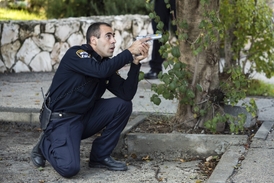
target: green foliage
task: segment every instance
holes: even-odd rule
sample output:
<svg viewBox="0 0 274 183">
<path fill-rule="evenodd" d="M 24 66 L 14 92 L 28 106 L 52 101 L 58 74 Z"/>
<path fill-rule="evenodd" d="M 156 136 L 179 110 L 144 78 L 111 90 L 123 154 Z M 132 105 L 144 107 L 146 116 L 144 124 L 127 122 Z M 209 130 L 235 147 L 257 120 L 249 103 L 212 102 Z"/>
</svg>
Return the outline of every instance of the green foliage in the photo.
<svg viewBox="0 0 274 183">
<path fill-rule="evenodd" d="M 218 132 L 216 131 L 218 123 L 225 123 L 227 122 L 229 126 L 230 132 L 235 134 L 239 134 L 239 133 L 244 131 L 244 126 L 246 119 L 246 115 L 244 114 L 240 114 L 237 116 L 233 116 L 229 114 L 225 114 L 221 115 L 222 114 L 218 113 L 213 118 L 209 120 L 204 123 L 205 128 L 209 130 L 213 133 L 214 133 Z"/>
<path fill-rule="evenodd" d="M 44 12 L 44 8 L 46 4 L 46 1 L 44 0 L 29 0 L 30 6 L 29 11 L 36 13 L 39 13 Z"/>
<path fill-rule="evenodd" d="M 7 6 L 8 8 L 13 9 L 17 9 L 21 10 L 22 9 L 27 10 L 29 7 L 29 3 L 26 1 L 23 0 L 19 1 L 8 1 Z"/>
<path fill-rule="evenodd" d="M 45 16 L 44 16 L 40 14 L 30 13 L 26 10 L 16 10 L 10 9 L 0 8 L 0 20 L 41 20 L 46 19 Z"/>
<path fill-rule="evenodd" d="M 254 118 L 257 114 L 258 110 L 256 103 L 254 99 L 252 99 L 249 101 L 249 105 L 248 105 L 245 103 L 241 104 L 246 108 L 247 112 L 249 112 Z"/>
<path fill-rule="evenodd" d="M 227 73 L 231 75 L 224 81 L 220 81 L 220 86 L 221 90 L 225 93 L 225 96 L 224 103 L 228 105 L 229 104 L 233 106 L 237 104 L 239 100 L 246 98 L 246 96 L 247 92 L 250 87 L 250 80 L 247 79 L 245 74 L 242 73 L 240 67 L 235 67 L 230 69 Z M 222 123 L 227 122 L 229 126 L 231 134 L 232 133 L 233 133 L 237 134 L 244 131 L 244 126 L 246 119 L 246 115 L 244 114 L 239 114 L 238 116 L 234 116 L 227 114 L 220 115 L 219 113 L 216 115 L 211 119 L 205 122 L 205 127 L 213 133 L 216 133 L 216 127 L 218 123 Z M 257 114 L 257 110 L 258 110 L 256 103 L 254 99 L 251 99 L 248 104 L 244 102 L 241 106 L 244 106 L 248 113 L 249 112 L 254 118 Z"/>
<path fill-rule="evenodd" d="M 204 14 L 203 14 L 205 18 L 201 20 L 200 24 L 199 25 L 200 33 L 195 40 L 191 43 L 191 47 L 193 52 L 193 55 L 198 56 L 201 52 L 207 50 L 208 46 L 218 41 L 219 39 L 219 27 L 216 25 L 219 25 L 219 18 L 218 13 L 220 12 L 209 11 L 204 7 Z M 179 23 L 182 29 L 186 29 L 187 30 L 189 26 L 188 25 L 184 20 L 183 22 Z M 188 39 L 188 35 L 184 33 L 180 36 L 179 34 L 179 38 L 183 40 L 187 40 Z M 203 1 L 202 4 L 206 5 L 209 1 Z"/>
<path fill-rule="evenodd" d="M 141 71 L 140 70 L 138 80 L 140 81 L 144 79 L 144 73 L 145 72 Z"/>
<path fill-rule="evenodd" d="M 228 105 L 229 104 L 233 106 L 237 104 L 239 100 L 246 98 L 246 94 L 250 86 L 250 82 L 242 72 L 240 67 L 235 67 L 228 71 L 230 75 L 227 80 L 220 82 L 220 86 L 221 90 L 223 90 L 226 96 L 225 95 L 224 103 Z M 244 131 L 244 126 L 246 119 L 246 115 L 244 114 L 239 114 L 238 116 L 234 116 L 227 114 L 220 115 L 219 113 L 216 115 L 211 119 L 205 122 L 205 127 L 213 133 L 216 133 L 216 127 L 218 123 L 222 123 L 227 122 L 229 126 L 231 134 L 232 133 L 233 133 L 237 134 Z M 253 117 L 256 117 L 258 109 L 256 103 L 254 99 L 250 99 L 249 103 L 248 104 L 244 102 L 242 105 Z"/>
<path fill-rule="evenodd" d="M 204 123 L 205 128 L 209 130 L 213 133 L 216 133 L 216 128 L 218 123 L 228 123 L 231 134 L 232 133 L 236 134 L 244 132 L 244 126 L 246 119 L 247 115 L 243 114 L 242 113 L 237 116 L 233 116 L 229 114 L 224 113 L 224 114 L 217 113 L 212 119 L 208 120 Z M 243 103 L 242 106 L 253 116 L 251 117 L 256 117 L 258 110 L 256 103 L 254 99 L 250 99 L 249 103 Z"/>
<path fill-rule="evenodd" d="M 222 123 L 226 122 L 226 116 L 224 115 L 220 115 L 218 112 L 213 119 L 209 120 L 204 123 L 205 128 L 209 130 L 213 133 L 216 133 L 217 125 L 218 123 Z"/>
<path fill-rule="evenodd" d="M 262 81 L 255 79 L 251 79 L 249 85 L 249 87 L 244 89 L 246 89 L 246 94 L 249 96 L 261 96 L 274 97 L 274 85 L 272 84 L 266 83 Z"/>
<path fill-rule="evenodd" d="M 153 94 L 151 98 L 151 100 L 155 105 L 159 105 L 161 102 L 161 100 L 158 95 L 154 94 Z"/>
<path fill-rule="evenodd" d="M 237 105 L 235 104 L 237 104 L 239 100 L 246 98 L 246 93 L 247 89 L 245 89 L 249 87 L 249 81 L 246 77 L 241 71 L 241 68 L 239 67 L 234 67 L 227 71 L 227 75 L 228 73 L 230 75 L 227 79 L 220 82 L 220 86 L 221 90 L 225 93 L 226 97 L 225 98 L 225 104 Z"/>
<path fill-rule="evenodd" d="M 161 73 L 157 76 L 165 83 L 157 85 L 152 85 L 152 90 L 154 90 L 158 95 L 162 95 L 165 99 L 171 100 L 175 98 L 177 99 L 180 98 L 179 95 L 184 95 L 184 97 L 180 102 L 183 104 L 193 104 L 193 99 L 195 96 L 194 91 L 190 88 L 188 82 L 184 80 L 189 77 L 186 75 L 190 74 L 186 72 L 185 64 L 178 62 L 166 61 L 165 66 L 167 62 L 170 67 L 177 68 L 175 69 L 171 69 L 166 73 Z"/>
<path fill-rule="evenodd" d="M 274 41 L 274 27 L 272 18 L 273 14 L 272 10 L 270 9 L 265 0 L 245 0 L 237 1 L 223 0 L 220 6 L 220 21 L 218 25 L 217 25 L 220 31 L 221 38 L 225 39 L 227 31 L 234 27 L 234 31 L 233 33 L 236 38 L 233 41 L 232 49 L 233 49 L 234 60 L 238 60 L 233 64 L 242 65 L 242 72 L 244 73 L 247 68 L 246 66 L 247 62 L 250 62 L 251 68 L 247 70 L 250 75 L 253 71 L 265 73 L 268 78 L 274 75 L 274 53 L 273 49 Z M 249 47 L 245 46 L 249 43 Z M 242 55 L 243 55 L 244 53 L 244 59 Z"/>
<path fill-rule="evenodd" d="M 112 15 L 135 14 L 143 14 L 145 15 L 149 13 L 152 8 L 152 3 L 145 3 L 141 1 L 137 0 L 128 1 L 120 0 L 99 0 L 101 1 L 93 0 L 29 0 L 29 5 L 27 9 L 29 12 L 37 14 L 45 14 L 47 18 L 60 18 L 88 16 L 105 15 Z"/>
<path fill-rule="evenodd" d="M 159 79 L 165 83 L 157 85 L 156 84 L 152 85 L 152 90 L 156 92 L 158 98 L 160 94 L 161 95 L 166 99 L 171 100 L 175 98 L 178 99 L 180 98 L 180 94 L 184 96 L 180 102 L 183 104 L 188 104 L 192 105 L 194 104 L 193 100 L 195 97 L 195 88 L 191 89 L 187 80 L 190 79 L 190 73 L 186 70 L 186 65 L 178 60 L 180 56 L 180 52 L 178 46 L 171 46 L 168 44 L 164 44 L 159 51 L 162 52 L 163 57 L 167 58 L 166 59 L 166 60 L 163 64 L 166 69 L 169 67 L 168 73 L 164 73 L 160 72 L 158 76 Z M 153 99 L 155 99 L 155 97 L 151 97 L 152 100 L 150 100 L 156 104 Z"/>
<path fill-rule="evenodd" d="M 273 31 L 271 34 L 272 25 L 269 21 L 269 17 L 256 9 L 255 15 L 249 15 L 238 18 L 248 12 L 244 5 L 235 0 L 236 5 L 229 3 L 225 0 L 221 2 L 220 16 L 217 12 L 209 11 L 205 11 L 204 14 L 205 19 L 201 21 L 199 26 L 200 32 L 197 37 L 191 44 L 192 52 L 194 56 L 199 57 L 199 54 L 207 49 L 210 44 L 214 43 L 220 39 L 225 40 L 226 32 L 231 26 L 236 26 L 235 36 L 240 40 L 236 39 L 232 46 L 235 57 L 234 59 L 238 59 L 239 53 L 244 52 L 250 60 L 256 53 L 249 53 L 250 50 L 242 50 L 250 38 L 256 36 L 257 40 L 252 42 L 253 45 L 264 42 L 261 46 L 261 52 L 257 49 L 258 58 L 265 54 L 265 51 L 269 51 L 273 41 L 272 37 Z M 191 83 L 193 75 L 186 69 L 187 65 L 179 61 L 181 55 L 178 44 L 182 41 L 189 41 L 187 33 L 189 26 L 186 21 L 179 22 L 174 21 L 181 31 L 177 36 L 179 42 L 173 43 L 169 42 L 170 33 L 162 31 L 163 25 L 158 16 L 153 12 L 148 15 L 157 22 L 157 33 L 162 33 L 164 37 L 160 40 L 163 44 L 159 51 L 162 56 L 166 60 L 163 64 L 168 73 L 160 73 L 158 77 L 164 83 L 157 85 L 152 85 L 152 90 L 156 92 L 150 99 L 157 105 L 161 102 L 160 95 L 164 98 L 171 100 L 175 98 L 179 100 L 180 105 L 185 105 L 190 107 L 194 118 L 203 118 L 208 112 L 217 107 L 221 107 L 219 103 L 216 103 L 209 98 L 203 101 L 197 101 L 196 96 L 201 95 L 203 91 L 201 85 Z M 217 89 L 224 93 L 223 104 L 236 105 L 240 99 L 245 99 L 251 84 L 248 75 L 243 72 L 244 65 L 239 63 L 224 71 L 226 77 L 222 78 Z M 232 116 L 227 114 L 216 113 L 213 118 L 204 123 L 205 127 L 214 133 L 216 132 L 217 123 L 228 123 L 231 132 L 237 134 L 243 131 L 246 117 L 243 113 L 236 116 Z M 253 100 L 248 104 L 243 104 L 252 115 L 256 115 L 257 109 L 256 102 Z M 268 30 L 264 30 L 268 26 L 262 26 L 262 22 L 250 21 L 249 18 L 256 15 L 269 23 Z M 242 23 L 249 21 L 251 27 L 257 27 L 257 32 L 247 31 L 249 29 L 247 25 L 242 33 L 243 28 Z M 259 37 L 259 31 L 267 33 L 265 38 Z M 261 65 L 261 69 L 265 63 L 258 62 L 255 58 L 253 61 Z M 266 8 L 263 10 L 269 10 L 264 6 L 258 6 L 255 8 Z M 274 70 L 269 66 L 269 74 Z M 265 42 L 260 39 L 266 39 L 269 42 Z M 236 9 L 241 12 L 235 13 Z M 206 5 L 207 1 L 202 1 Z M 258 13 L 262 15 L 257 15 Z"/>
<path fill-rule="evenodd" d="M 149 12 L 150 4 L 148 4 L 138 0 L 127 1 L 119 0 L 103 0 L 99 1 L 95 0 L 57 0 L 59 1 L 53 0 L 46 0 L 46 13 L 48 18 L 54 18 L 77 17 L 84 16 L 107 15 L 112 15 L 135 14 L 148 14 Z"/>
<path fill-rule="evenodd" d="M 244 126 L 246 119 L 246 115 L 244 114 L 239 114 L 239 115 L 235 117 L 236 116 L 229 115 L 225 115 L 228 116 L 228 121 L 230 129 L 230 132 L 237 134 L 240 132 L 243 132 L 244 130 Z"/>
<path fill-rule="evenodd" d="M 164 68 L 169 69 L 167 73 L 160 72 L 158 76 L 159 79 L 165 83 L 157 85 L 156 84 L 152 85 L 152 90 L 157 93 L 151 97 L 151 101 L 155 104 L 158 105 L 159 100 L 158 99 L 160 95 L 166 99 L 171 100 L 175 98 L 179 99 L 181 94 L 184 96 L 180 102 L 182 104 L 194 105 L 193 99 L 195 96 L 195 89 L 190 88 L 188 80 L 190 79 L 191 75 L 187 70 L 185 64 L 179 61 L 181 55 L 179 47 L 179 42 L 175 43 L 170 43 L 169 40 L 170 36 L 169 32 L 162 31 L 164 25 L 160 20 L 159 16 L 156 15 L 155 12 L 149 13 L 150 19 L 154 19 L 157 24 L 157 33 L 162 34 L 162 38 L 160 40 L 163 44 L 159 51 L 162 56 L 166 60 L 163 64 Z"/>
<path fill-rule="evenodd" d="M 53 0 L 47 0 L 46 3 L 46 14 L 48 18 L 59 18 L 72 17 L 85 16 L 89 16 L 91 12 L 91 6 L 95 6 L 98 4 L 96 3 L 92 5 L 86 0 L 80 0 L 76 1 L 72 0 L 57 0 L 59 1 Z"/>
<path fill-rule="evenodd" d="M 149 4 L 145 3 L 143 2 L 145 1 L 133 0 L 129 1 L 119 0 L 104 0 L 105 8 L 105 13 L 100 15 L 114 15 L 133 14 L 148 14 L 149 12 L 149 8 L 150 8 Z"/>
</svg>

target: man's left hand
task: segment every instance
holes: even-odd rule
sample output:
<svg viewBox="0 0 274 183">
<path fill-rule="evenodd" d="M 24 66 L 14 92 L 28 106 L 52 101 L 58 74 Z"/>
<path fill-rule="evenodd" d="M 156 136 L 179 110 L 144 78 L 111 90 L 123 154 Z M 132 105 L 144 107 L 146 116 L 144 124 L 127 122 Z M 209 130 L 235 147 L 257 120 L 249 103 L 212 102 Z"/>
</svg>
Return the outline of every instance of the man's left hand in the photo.
<svg viewBox="0 0 274 183">
<path fill-rule="evenodd" d="M 139 50 L 141 54 L 134 57 L 133 63 L 137 65 L 139 64 L 141 60 L 145 59 L 148 55 L 149 49 L 150 46 L 148 42 L 142 42 L 142 48 L 141 46 Z"/>
</svg>

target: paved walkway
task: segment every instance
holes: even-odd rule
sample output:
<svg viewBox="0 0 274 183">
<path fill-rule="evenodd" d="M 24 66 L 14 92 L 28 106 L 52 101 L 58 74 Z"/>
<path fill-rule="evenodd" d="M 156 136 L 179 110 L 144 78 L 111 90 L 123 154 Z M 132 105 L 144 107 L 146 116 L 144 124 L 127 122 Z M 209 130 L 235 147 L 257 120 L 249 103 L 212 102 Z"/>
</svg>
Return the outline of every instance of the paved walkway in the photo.
<svg viewBox="0 0 274 183">
<path fill-rule="evenodd" d="M 274 98 L 256 98 L 256 101 L 259 108 L 259 119 L 265 122 L 252 140 L 251 146 L 246 151 L 243 147 L 241 151 L 235 150 L 233 146 L 222 157 L 221 161 L 208 181 L 209 183 L 214 182 L 218 183 L 225 182 L 234 182 L 238 183 L 243 182 L 257 183 L 262 182 L 273 182 L 274 178 L 274 175 L 272 171 L 274 168 L 274 161 L 273 157 L 274 153 L 273 149 L 274 145 L 274 135 L 272 132 L 272 127 L 274 123 Z M 54 73 L 20 73 L 18 74 L 0 74 L 0 121 L 7 121 L 38 122 L 38 112 L 42 103 L 41 86 L 46 93 Z M 175 113 L 177 108 L 177 100 L 171 101 L 163 100 L 160 106 L 153 105 L 150 101 L 150 96 L 153 94 L 150 89 L 151 83 L 159 83 L 159 80 L 146 81 L 141 81 L 136 95 L 133 100 L 133 113 L 146 112 L 171 113 Z M 183 182 L 183 178 L 178 178 L 179 175 L 175 172 L 177 164 L 168 163 L 170 167 L 174 166 L 174 169 L 169 169 L 170 176 L 167 182 Z M 121 69 L 121 75 L 125 77 L 128 70 L 128 66 Z M 142 71 L 146 72 L 150 69 L 145 63 L 142 67 Z M 109 97 L 113 95 L 107 92 L 104 96 Z M 142 177 L 144 172 L 138 171 Z M 241 157 L 241 161 L 237 160 Z M 123 182 L 122 180 L 117 182 Z"/>
</svg>

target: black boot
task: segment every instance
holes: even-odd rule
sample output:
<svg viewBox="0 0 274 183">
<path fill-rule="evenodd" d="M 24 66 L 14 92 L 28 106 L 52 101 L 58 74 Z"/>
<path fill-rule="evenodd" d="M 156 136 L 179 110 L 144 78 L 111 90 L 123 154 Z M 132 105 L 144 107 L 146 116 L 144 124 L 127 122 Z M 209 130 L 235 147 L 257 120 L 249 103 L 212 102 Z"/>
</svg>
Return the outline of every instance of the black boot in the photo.
<svg viewBox="0 0 274 183">
<path fill-rule="evenodd" d="M 151 70 L 143 76 L 145 77 L 143 78 L 148 79 L 158 79 L 158 75 L 160 71 L 157 71 Z"/>
<path fill-rule="evenodd" d="M 39 137 L 38 142 L 34 147 L 31 153 L 31 159 L 33 163 L 36 167 L 45 167 L 45 163 L 46 161 L 39 147 L 41 142 L 42 142 L 43 137 L 44 133 L 43 131 Z"/>
<path fill-rule="evenodd" d="M 108 170 L 121 171 L 126 171 L 128 168 L 126 164 L 126 163 L 114 160 L 113 158 L 109 156 L 109 157 L 106 158 L 100 161 L 98 161 L 90 159 L 89 163 L 89 167 L 92 168 L 107 168 Z"/>
</svg>

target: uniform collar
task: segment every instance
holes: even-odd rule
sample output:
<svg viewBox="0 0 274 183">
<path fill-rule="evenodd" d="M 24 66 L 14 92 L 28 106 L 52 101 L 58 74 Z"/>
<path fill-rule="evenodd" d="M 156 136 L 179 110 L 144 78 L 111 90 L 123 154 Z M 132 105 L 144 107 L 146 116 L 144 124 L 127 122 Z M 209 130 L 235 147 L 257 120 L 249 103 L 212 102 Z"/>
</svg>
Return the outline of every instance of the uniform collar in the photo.
<svg viewBox="0 0 274 183">
<path fill-rule="evenodd" d="M 88 53 L 92 55 L 93 58 L 94 56 L 95 60 L 96 60 L 100 62 L 101 62 L 107 58 L 100 58 L 102 57 L 98 54 L 96 54 L 98 53 L 94 51 L 92 47 L 88 44 L 84 44 L 82 45 Z"/>
</svg>

